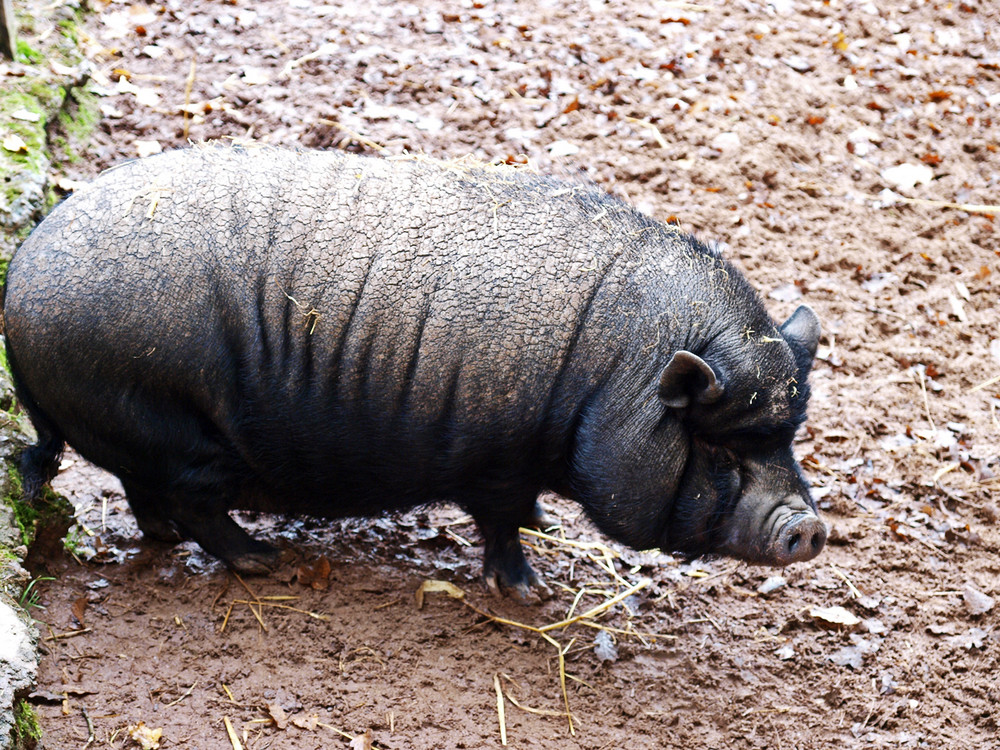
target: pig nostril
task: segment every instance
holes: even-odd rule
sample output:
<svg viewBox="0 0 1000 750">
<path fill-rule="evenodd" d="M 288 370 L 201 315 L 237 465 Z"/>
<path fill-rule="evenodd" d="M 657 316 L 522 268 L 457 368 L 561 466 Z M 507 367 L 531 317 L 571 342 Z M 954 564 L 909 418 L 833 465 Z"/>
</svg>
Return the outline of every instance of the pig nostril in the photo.
<svg viewBox="0 0 1000 750">
<path fill-rule="evenodd" d="M 802 536 L 798 533 L 792 535 L 789 539 L 787 544 L 789 553 L 794 554 L 799 545 Z"/>
<path fill-rule="evenodd" d="M 816 532 L 811 539 L 811 547 L 814 552 L 819 552 L 822 548 L 824 544 L 825 540 L 824 536 L 821 532 Z"/>
</svg>

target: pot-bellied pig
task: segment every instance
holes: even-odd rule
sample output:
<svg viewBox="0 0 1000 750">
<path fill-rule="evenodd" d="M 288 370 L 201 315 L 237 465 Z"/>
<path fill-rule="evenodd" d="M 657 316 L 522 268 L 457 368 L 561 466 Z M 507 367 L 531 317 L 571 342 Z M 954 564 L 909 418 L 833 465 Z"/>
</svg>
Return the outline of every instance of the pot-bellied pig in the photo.
<svg viewBox="0 0 1000 750">
<path fill-rule="evenodd" d="M 714 250 L 589 185 L 563 182 L 520 170 L 259 147 L 209 145 L 153 156 L 112 169 L 59 205 L 18 250 L 10 265 L 4 307 L 8 355 L 19 399 L 38 432 L 38 443 L 22 456 L 24 487 L 30 497 L 53 475 L 64 443 L 119 477 L 143 534 L 168 539 L 190 538 L 240 572 L 260 572 L 273 563 L 275 549 L 248 536 L 228 514 L 232 508 L 335 517 L 371 515 L 436 502 L 454 502 L 471 513 L 485 540 L 484 575 L 490 586 L 525 592 L 539 582 L 523 555 L 517 528 L 536 519 L 538 493 L 549 489 L 579 503 L 601 531 L 628 545 L 690 554 L 719 553 L 758 563 L 782 565 L 815 557 L 828 536 L 791 451 L 792 436 L 807 414 L 807 377 L 821 331 L 816 315 L 804 306 L 778 327 L 742 275 Z"/>
</svg>

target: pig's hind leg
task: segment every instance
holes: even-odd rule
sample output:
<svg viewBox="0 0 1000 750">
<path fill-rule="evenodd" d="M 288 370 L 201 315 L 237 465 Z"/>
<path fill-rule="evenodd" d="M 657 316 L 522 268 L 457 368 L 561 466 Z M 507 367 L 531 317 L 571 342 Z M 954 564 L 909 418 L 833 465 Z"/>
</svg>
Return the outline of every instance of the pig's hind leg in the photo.
<svg viewBox="0 0 1000 750">
<path fill-rule="evenodd" d="M 227 514 L 228 504 L 216 494 L 194 492 L 161 494 L 148 492 L 134 486 L 125 485 L 128 500 L 138 524 L 144 535 L 167 542 L 175 542 L 185 539 L 192 539 L 207 552 L 218 558 L 236 572 L 249 575 L 267 574 L 275 567 L 279 556 L 279 551 L 265 542 L 254 539 Z"/>
<path fill-rule="evenodd" d="M 476 522 L 485 542 L 483 573 L 485 582 L 493 593 L 497 594 L 507 590 L 515 592 L 521 599 L 529 599 L 533 593 L 541 598 L 547 598 L 552 592 L 533 570 L 525 557 L 520 540 L 519 527 L 532 525 L 542 520 L 539 516 L 541 510 L 532 496 L 522 502 L 513 503 L 509 501 L 489 502 L 480 501 L 465 506 Z"/>
<path fill-rule="evenodd" d="M 175 525 L 164 512 L 164 503 L 161 498 L 130 483 L 123 482 L 127 500 L 140 530 L 144 537 L 168 543 L 176 543 L 184 539 Z"/>
</svg>

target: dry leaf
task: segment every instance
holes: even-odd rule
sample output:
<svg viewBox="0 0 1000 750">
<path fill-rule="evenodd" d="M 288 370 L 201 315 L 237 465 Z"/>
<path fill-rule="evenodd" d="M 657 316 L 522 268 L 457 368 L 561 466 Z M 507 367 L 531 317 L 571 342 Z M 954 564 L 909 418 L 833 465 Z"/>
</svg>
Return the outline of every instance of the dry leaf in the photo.
<svg viewBox="0 0 1000 750">
<path fill-rule="evenodd" d="M 615 662 L 618 658 L 618 650 L 609 632 L 604 630 L 600 630 L 595 638 L 594 653 L 601 662 L 608 661 Z"/>
<path fill-rule="evenodd" d="M 4 137 L 2 144 L 3 148 L 6 150 L 14 153 L 27 152 L 27 144 L 21 137 L 16 134 L 11 133 Z"/>
<path fill-rule="evenodd" d="M 579 146 L 568 142 L 564 140 L 560 140 L 552 143 L 547 147 L 552 157 L 560 157 L 573 155 L 579 152 Z"/>
<path fill-rule="evenodd" d="M 831 662 L 839 666 L 846 666 L 856 670 L 863 666 L 863 655 L 860 650 L 854 646 L 842 648 L 830 655 L 828 658 Z"/>
<path fill-rule="evenodd" d="M 157 750 L 163 733 L 161 728 L 154 729 L 146 726 L 143 722 L 139 722 L 139 724 L 128 728 L 129 737 L 144 750 Z"/>
<path fill-rule="evenodd" d="M 913 164 L 906 163 L 882 170 L 881 177 L 895 188 L 908 190 L 914 188 L 918 184 L 927 184 L 933 179 L 934 173 L 932 169 L 924 164 Z"/>
<path fill-rule="evenodd" d="M 76 598 L 71 608 L 72 614 L 81 627 L 85 627 L 84 618 L 84 614 L 88 605 L 88 600 L 86 596 Z"/>
<path fill-rule="evenodd" d="M 158 93 L 152 89 L 148 88 L 139 88 L 137 87 L 134 93 L 138 103 L 144 106 L 151 107 L 155 107 L 159 105 L 160 101 L 160 97 Z"/>
<path fill-rule="evenodd" d="M 307 717 L 303 717 L 299 716 L 291 719 L 291 724 L 301 729 L 308 731 L 313 731 L 317 728 L 319 717 L 314 714 Z"/>
<path fill-rule="evenodd" d="M 946 640 L 950 645 L 963 648 L 967 650 L 980 649 L 984 649 L 984 643 L 989 637 L 990 634 L 980 628 L 973 628 L 966 633 L 954 636 L 947 637 Z"/>
<path fill-rule="evenodd" d="M 791 302 L 800 299 L 802 295 L 801 289 L 793 283 L 788 283 L 769 292 L 769 297 L 776 300 L 784 302 Z"/>
<path fill-rule="evenodd" d="M 839 606 L 824 608 L 814 608 L 810 609 L 809 614 L 819 626 L 827 628 L 853 628 L 860 624 L 861 620 L 856 616 L 844 608 Z"/>
<path fill-rule="evenodd" d="M 994 605 L 994 600 L 995 599 L 967 585 L 963 588 L 963 597 L 966 607 L 970 614 L 976 616 L 984 614 L 992 609 Z"/>
<path fill-rule="evenodd" d="M 49 65 L 52 72 L 59 76 L 71 76 L 75 78 L 79 76 L 79 69 L 74 67 L 64 65 L 54 60 L 50 60 Z"/>
<path fill-rule="evenodd" d="M 41 118 L 40 114 L 30 111 L 22 107 L 10 114 L 10 117 L 14 119 L 30 122 L 38 122 Z"/>
<path fill-rule="evenodd" d="M 268 704 L 268 712 L 278 729 L 284 730 L 288 724 L 288 717 L 286 712 L 279 706 L 275 704 Z"/>
<path fill-rule="evenodd" d="M 424 595 L 427 593 L 444 593 L 453 598 L 460 599 L 464 598 L 465 592 L 449 582 L 429 579 L 424 581 L 415 593 L 416 602 L 418 609 L 422 609 L 424 601 Z"/>
<path fill-rule="evenodd" d="M 364 734 L 356 736 L 350 743 L 350 750 L 371 750 L 372 746 L 372 732 L 370 728 L 365 731 Z"/>
<path fill-rule="evenodd" d="M 779 576 L 770 576 L 757 588 L 758 594 L 767 595 L 783 587 L 787 584 L 787 580 L 783 577 Z"/>
<path fill-rule="evenodd" d="M 326 591 L 329 585 L 329 578 L 331 571 L 331 565 L 326 557 L 321 557 L 313 563 L 309 564 L 304 564 L 298 567 L 295 576 L 299 584 L 310 587 L 318 591 Z"/>
</svg>

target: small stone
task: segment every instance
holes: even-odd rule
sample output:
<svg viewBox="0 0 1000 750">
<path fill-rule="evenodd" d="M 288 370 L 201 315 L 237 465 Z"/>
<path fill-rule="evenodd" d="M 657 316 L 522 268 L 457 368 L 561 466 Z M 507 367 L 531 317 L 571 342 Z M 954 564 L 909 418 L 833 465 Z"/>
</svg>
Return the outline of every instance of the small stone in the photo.
<svg viewBox="0 0 1000 750">
<path fill-rule="evenodd" d="M 775 655 L 781 660 L 788 660 L 794 658 L 795 654 L 794 649 L 789 645 L 784 645 L 775 651 Z"/>
<path fill-rule="evenodd" d="M 740 137 L 734 132 L 719 133 L 711 142 L 711 147 L 723 153 L 728 153 L 733 152 L 739 149 L 741 145 Z"/>
<path fill-rule="evenodd" d="M 556 157 L 560 157 L 573 155 L 579 152 L 579 146 L 563 140 L 552 142 L 548 147 L 551 156 Z"/>
<path fill-rule="evenodd" d="M 790 56 L 781 59 L 784 63 L 797 72 L 804 73 L 812 70 L 814 66 L 806 59 L 800 56 Z"/>
<path fill-rule="evenodd" d="M 759 594 L 767 595 L 787 585 L 787 581 L 784 577 L 778 576 L 768 577 L 757 589 Z"/>
<path fill-rule="evenodd" d="M 995 603 L 993 598 L 967 585 L 963 590 L 963 597 L 967 609 L 971 615 L 976 616 L 984 614 L 992 609 Z"/>
<path fill-rule="evenodd" d="M 895 188 L 900 189 L 911 189 L 918 184 L 927 184 L 934 178 L 934 171 L 929 167 L 922 164 L 915 164 L 906 163 L 882 170 L 881 176 Z"/>
</svg>

